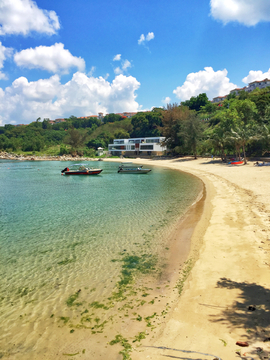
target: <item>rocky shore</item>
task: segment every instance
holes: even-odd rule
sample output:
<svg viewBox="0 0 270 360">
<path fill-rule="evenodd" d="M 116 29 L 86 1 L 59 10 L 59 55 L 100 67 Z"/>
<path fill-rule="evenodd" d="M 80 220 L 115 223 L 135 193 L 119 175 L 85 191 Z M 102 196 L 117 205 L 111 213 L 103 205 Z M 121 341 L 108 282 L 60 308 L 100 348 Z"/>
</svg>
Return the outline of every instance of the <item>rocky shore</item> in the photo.
<svg viewBox="0 0 270 360">
<path fill-rule="evenodd" d="M 9 160 L 31 161 L 99 161 L 103 159 L 98 158 L 94 158 L 82 157 L 78 156 L 74 157 L 70 155 L 55 156 L 45 155 L 41 156 L 33 155 L 26 155 L 10 153 L 5 152 L 1 152 L 0 155 L 0 159 Z"/>
</svg>

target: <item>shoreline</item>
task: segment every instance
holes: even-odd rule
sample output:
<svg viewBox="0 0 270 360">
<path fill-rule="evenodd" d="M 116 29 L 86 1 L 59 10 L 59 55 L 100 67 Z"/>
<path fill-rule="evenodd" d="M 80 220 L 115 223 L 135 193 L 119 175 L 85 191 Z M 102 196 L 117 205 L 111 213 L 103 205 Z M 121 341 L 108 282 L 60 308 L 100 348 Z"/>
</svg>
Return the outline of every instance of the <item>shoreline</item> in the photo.
<svg viewBox="0 0 270 360">
<path fill-rule="evenodd" d="M 188 359 L 197 359 L 204 353 L 204 359 L 237 359 L 241 358 L 254 359 L 268 359 L 270 352 L 270 291 L 269 287 L 270 269 L 270 193 L 268 187 L 270 169 L 254 167 L 252 161 L 244 166 L 233 167 L 208 159 L 181 158 L 172 160 L 153 160 L 137 159 L 132 161 L 145 165 L 161 166 L 190 173 L 200 178 L 205 184 L 207 193 L 203 214 L 192 235 L 190 257 L 197 259 L 185 282 L 182 295 L 175 304 L 157 338 L 144 340 L 141 353 L 133 352 L 132 359 L 137 360 L 146 358 L 160 360 L 166 357 L 182 357 L 188 352 Z M 235 344 L 239 341 L 247 342 L 249 346 L 244 348 Z M 254 311 L 248 309 L 253 305 Z"/>
<path fill-rule="evenodd" d="M 183 290 L 180 297 L 171 288 L 171 296 L 165 297 L 170 309 L 153 337 L 146 337 L 131 354 L 133 360 L 151 359 L 160 360 L 166 357 L 196 359 L 268 359 L 270 355 L 270 291 L 269 287 L 270 269 L 270 195 L 268 186 L 270 167 L 255 167 L 251 161 L 246 166 L 230 166 L 211 159 L 203 159 L 179 158 L 181 159 L 163 160 L 131 159 L 134 163 L 157 166 L 183 171 L 201 179 L 205 187 L 205 198 L 195 202 L 194 209 L 198 204 L 203 204 L 202 214 L 192 234 L 188 259 L 192 259 L 192 265 L 186 262 L 188 274 L 183 283 Z M 181 236 L 179 230 L 189 212 L 189 209 L 174 231 L 176 243 Z M 172 277 L 179 277 L 179 257 L 176 253 Z M 249 346 L 243 348 L 235 344 L 238 341 L 247 342 Z M 121 162 L 121 159 L 103 159 L 107 161 Z M 194 218 L 189 221 L 194 224 Z M 248 310 L 251 305 L 253 311 Z"/>
<path fill-rule="evenodd" d="M 197 208 L 203 201 L 202 195 L 203 189 L 183 215 L 179 215 L 168 229 L 164 233 L 157 249 L 161 256 L 161 260 L 156 272 L 138 278 L 134 285 L 134 294 L 130 295 L 125 303 L 116 303 L 112 310 L 107 309 L 105 316 L 103 308 L 95 310 L 94 314 L 110 324 L 93 337 L 88 335 L 91 329 L 82 327 L 86 324 L 79 324 L 75 322 L 81 310 L 69 309 L 65 306 L 63 311 L 60 315 L 55 308 L 53 314 L 54 319 L 58 318 L 65 319 L 76 319 L 65 325 L 56 321 L 49 320 L 43 324 L 37 321 L 35 325 L 43 335 L 33 349 L 29 346 L 26 352 L 19 353 L 15 346 L 10 354 L 10 348 L 0 353 L 0 357 L 4 355 L 13 359 L 31 359 L 38 355 L 45 355 L 49 358 L 55 357 L 55 349 L 58 349 L 58 355 L 68 354 L 77 353 L 78 347 L 75 343 L 80 344 L 80 350 L 84 349 L 88 356 L 108 356 L 108 352 L 115 358 L 120 358 L 118 354 L 121 349 L 120 345 L 112 347 L 109 344 L 118 333 L 126 337 L 132 346 L 134 337 L 140 335 L 148 337 L 159 333 L 160 324 L 166 322 L 167 314 L 170 310 L 167 301 L 174 292 L 174 302 L 178 299 L 178 293 L 175 288 L 180 266 L 184 261 L 189 251 L 190 233 L 195 226 L 193 214 L 198 212 Z M 34 342 L 36 333 L 30 331 L 26 338 Z M 67 338 L 68 327 L 72 327 L 74 332 L 71 339 Z M 154 317 L 151 324 L 146 326 L 145 319 Z M 139 342 L 134 343 L 135 351 L 141 348 Z M 51 348 L 45 348 L 49 341 Z M 141 296 L 141 305 L 137 303 Z M 179 251 L 185 248 L 184 254 Z M 78 332 L 77 326 L 82 326 Z M 153 237 L 154 245 L 157 240 Z M 67 299 L 68 295 L 61 295 Z M 13 331 L 20 333 L 20 329 Z M 26 324 L 24 330 L 27 334 Z M 139 312 L 135 317 L 134 312 Z M 137 315 L 141 320 L 136 319 Z M 203 187 L 201 183 L 200 190 Z M 115 317 L 112 322 L 112 316 Z"/>
</svg>

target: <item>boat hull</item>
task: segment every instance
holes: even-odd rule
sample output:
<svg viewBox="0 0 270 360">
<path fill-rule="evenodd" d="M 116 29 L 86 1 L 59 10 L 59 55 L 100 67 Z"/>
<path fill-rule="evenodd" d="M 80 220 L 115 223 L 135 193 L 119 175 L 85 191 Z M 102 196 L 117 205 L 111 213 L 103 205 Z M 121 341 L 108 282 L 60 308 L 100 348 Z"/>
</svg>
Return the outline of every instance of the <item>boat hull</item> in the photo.
<svg viewBox="0 0 270 360">
<path fill-rule="evenodd" d="M 100 169 L 92 169 L 94 170 L 80 171 L 65 171 L 64 174 L 67 175 L 97 175 L 99 174 L 104 170 Z"/>
<path fill-rule="evenodd" d="M 150 169 L 135 170 L 121 169 L 123 170 L 118 170 L 118 173 L 122 173 L 137 174 L 145 174 L 151 171 Z"/>
</svg>

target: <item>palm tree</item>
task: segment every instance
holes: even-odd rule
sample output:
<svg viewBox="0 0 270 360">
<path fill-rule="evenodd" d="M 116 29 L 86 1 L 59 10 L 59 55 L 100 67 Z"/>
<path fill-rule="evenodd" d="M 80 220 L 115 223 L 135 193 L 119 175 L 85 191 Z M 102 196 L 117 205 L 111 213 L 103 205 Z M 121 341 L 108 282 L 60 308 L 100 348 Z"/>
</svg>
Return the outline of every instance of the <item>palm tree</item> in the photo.
<svg viewBox="0 0 270 360">
<path fill-rule="evenodd" d="M 252 140 L 257 139 L 257 133 L 255 127 L 251 124 L 246 124 L 248 125 L 236 126 L 235 129 L 231 129 L 230 134 L 228 134 L 227 138 L 228 140 L 233 142 L 234 144 L 240 160 L 240 153 L 241 149 L 243 150 L 244 158 L 244 164 L 248 163 L 247 162 L 246 153 L 246 145 L 252 141 Z"/>
</svg>

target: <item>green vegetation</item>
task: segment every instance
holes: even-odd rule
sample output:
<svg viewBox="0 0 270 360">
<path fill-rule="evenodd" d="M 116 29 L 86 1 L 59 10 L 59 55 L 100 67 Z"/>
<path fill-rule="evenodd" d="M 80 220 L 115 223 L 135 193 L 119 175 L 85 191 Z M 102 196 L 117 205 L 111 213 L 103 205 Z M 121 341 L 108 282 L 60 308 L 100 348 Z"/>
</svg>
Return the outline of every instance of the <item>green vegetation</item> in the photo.
<svg viewBox="0 0 270 360">
<path fill-rule="evenodd" d="M 229 155 L 244 157 L 245 161 L 247 156 L 262 156 L 270 152 L 270 87 L 261 90 L 256 89 L 250 93 L 243 91 L 237 96 L 231 93 L 222 103 L 211 103 L 204 92 L 180 104 L 168 104 L 166 109 L 155 108 L 151 111 L 139 112 L 131 118 L 122 117 L 116 114 L 108 114 L 102 120 L 92 117 L 82 119 L 71 116 L 61 123 L 51 124 L 48 119 L 37 120 L 28 125 L 16 126 L 8 124 L 0 128 L 0 151 L 15 152 L 19 154 L 34 155 L 62 155 L 66 154 L 95 157 L 98 146 L 107 149 L 109 143 L 118 138 L 139 137 L 166 136 L 167 155 L 195 155 L 211 154 L 219 156 L 225 162 Z"/>
<path fill-rule="evenodd" d="M 72 307 L 70 306 L 77 305 L 79 304 L 77 303 L 75 303 L 75 302 L 79 296 L 80 291 L 75 292 L 77 293 L 71 295 L 67 300 L 66 302 L 67 306 Z"/>
<path fill-rule="evenodd" d="M 157 261 L 157 257 L 150 254 L 144 254 L 140 256 L 134 255 L 128 255 L 128 254 L 123 257 L 121 261 L 123 262 L 121 273 L 121 277 L 117 285 L 117 291 L 113 292 L 113 296 L 108 299 L 111 300 L 115 300 L 119 301 L 124 300 L 127 296 L 126 290 L 130 288 L 129 286 L 133 283 L 135 275 L 139 273 L 143 274 L 147 274 L 154 271 Z M 147 296 L 147 294 L 141 296 Z"/>
<path fill-rule="evenodd" d="M 74 257 L 73 259 L 66 259 L 59 262 L 58 261 L 58 265 L 66 265 L 75 261 Z"/>
<path fill-rule="evenodd" d="M 193 261 L 194 260 L 190 259 L 186 261 L 184 265 L 184 269 L 182 271 L 180 275 L 180 277 L 176 286 L 176 287 L 178 290 L 180 296 L 183 290 L 184 284 L 193 266 Z"/>
<path fill-rule="evenodd" d="M 123 360 L 131 360 L 130 352 L 132 351 L 132 347 L 129 343 L 127 339 L 126 339 L 121 335 L 116 335 L 114 340 L 110 341 L 109 344 L 112 345 L 119 343 L 121 344 L 124 349 L 118 353 L 121 354 L 123 356 Z"/>
<path fill-rule="evenodd" d="M 69 317 L 60 317 L 60 320 L 63 321 L 64 325 L 65 323 L 66 325 L 69 320 Z"/>
</svg>

